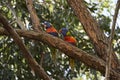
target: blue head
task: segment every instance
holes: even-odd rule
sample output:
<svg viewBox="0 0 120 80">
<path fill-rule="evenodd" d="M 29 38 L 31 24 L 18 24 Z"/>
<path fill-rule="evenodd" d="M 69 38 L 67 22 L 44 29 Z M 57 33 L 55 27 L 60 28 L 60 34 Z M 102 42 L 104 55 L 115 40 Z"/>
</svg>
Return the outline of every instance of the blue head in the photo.
<svg viewBox="0 0 120 80">
<path fill-rule="evenodd" d="M 66 36 L 68 31 L 68 29 L 66 28 L 62 28 L 60 31 L 60 33 L 64 36 Z"/>
<path fill-rule="evenodd" d="M 45 20 L 44 24 L 46 27 L 46 29 L 51 27 L 51 23 L 50 23 L 46 21 Z"/>
</svg>

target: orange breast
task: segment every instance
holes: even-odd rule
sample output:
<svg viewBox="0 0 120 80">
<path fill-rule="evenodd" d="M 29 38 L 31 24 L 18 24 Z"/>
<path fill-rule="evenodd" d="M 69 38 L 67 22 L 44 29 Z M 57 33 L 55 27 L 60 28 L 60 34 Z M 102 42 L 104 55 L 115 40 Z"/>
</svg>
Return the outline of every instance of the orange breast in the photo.
<svg viewBox="0 0 120 80">
<path fill-rule="evenodd" d="M 53 27 L 49 27 L 51 28 L 47 28 L 46 31 L 48 33 L 53 32 L 57 32 L 57 30 Z"/>
<path fill-rule="evenodd" d="M 75 38 L 71 36 L 65 36 L 64 39 L 65 41 L 71 43 L 72 44 L 76 44 L 77 42 Z"/>
</svg>

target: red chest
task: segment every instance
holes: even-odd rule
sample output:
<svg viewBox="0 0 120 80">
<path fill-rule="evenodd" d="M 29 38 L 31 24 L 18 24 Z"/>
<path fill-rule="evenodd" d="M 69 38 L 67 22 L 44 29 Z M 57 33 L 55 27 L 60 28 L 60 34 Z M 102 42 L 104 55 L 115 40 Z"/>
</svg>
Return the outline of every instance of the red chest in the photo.
<svg viewBox="0 0 120 80">
<path fill-rule="evenodd" d="M 74 37 L 70 36 L 65 36 L 64 39 L 64 41 L 68 42 L 72 44 L 74 43 L 75 45 L 77 43 L 76 39 Z"/>
<path fill-rule="evenodd" d="M 57 30 L 53 27 L 49 27 L 51 28 L 47 28 L 46 31 L 47 33 L 52 32 L 57 32 Z"/>
</svg>

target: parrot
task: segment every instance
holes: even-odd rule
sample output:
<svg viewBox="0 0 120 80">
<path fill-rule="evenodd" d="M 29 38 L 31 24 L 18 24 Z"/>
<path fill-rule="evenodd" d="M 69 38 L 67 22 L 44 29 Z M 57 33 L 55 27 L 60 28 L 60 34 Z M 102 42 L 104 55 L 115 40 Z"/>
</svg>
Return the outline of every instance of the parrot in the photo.
<svg viewBox="0 0 120 80">
<path fill-rule="evenodd" d="M 63 40 L 69 43 L 74 46 L 77 46 L 77 40 L 72 36 L 71 35 L 67 28 L 63 28 L 59 30 L 59 34 L 60 32 L 63 36 Z M 70 57 L 69 62 L 72 72 L 74 69 L 75 63 L 73 59 L 71 58 Z"/>
<path fill-rule="evenodd" d="M 47 29 L 45 31 L 49 34 L 54 36 L 57 37 L 58 37 L 58 31 L 54 28 L 52 24 L 46 21 L 43 23 L 42 22 L 43 26 Z M 55 64 L 56 62 L 56 55 L 57 57 L 56 52 L 58 51 L 54 48 L 50 48 L 51 52 L 51 56 L 53 61 L 54 61 Z"/>
<path fill-rule="evenodd" d="M 43 24 L 46 29 L 46 31 L 47 33 L 52 35 L 56 37 L 58 37 L 58 33 L 56 29 L 54 28 L 52 24 L 46 21 L 43 23 Z"/>
</svg>

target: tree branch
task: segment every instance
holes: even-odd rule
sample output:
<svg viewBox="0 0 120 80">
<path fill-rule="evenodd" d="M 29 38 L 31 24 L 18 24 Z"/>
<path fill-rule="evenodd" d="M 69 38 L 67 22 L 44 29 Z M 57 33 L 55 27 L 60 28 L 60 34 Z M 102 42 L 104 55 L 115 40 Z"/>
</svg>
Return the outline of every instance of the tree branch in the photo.
<svg viewBox="0 0 120 80">
<path fill-rule="evenodd" d="M 16 12 L 15 11 L 12 7 L 10 3 L 8 2 L 9 3 L 4 3 L 10 10 L 13 15 L 14 16 L 16 20 L 15 20 L 20 27 L 22 29 L 26 30 L 26 28 L 21 20 L 22 19 L 20 19 L 16 16 Z"/>
<path fill-rule="evenodd" d="M 39 75 L 39 77 L 43 78 L 45 80 L 51 80 L 47 74 L 46 74 L 44 70 L 35 60 L 32 56 L 31 54 L 26 48 L 21 39 L 14 29 L 10 26 L 6 19 L 0 14 L 0 23 L 4 25 L 3 26 L 6 30 L 8 33 L 9 34 L 11 35 L 15 42 L 19 47 L 20 49 L 23 53 L 23 55 L 28 63 L 29 66 L 34 70 L 37 75 Z"/>
<path fill-rule="evenodd" d="M 34 7 L 33 6 L 33 1 L 31 0 L 26 0 L 26 5 L 30 14 L 32 22 L 33 28 L 34 30 L 39 32 L 40 30 L 41 32 L 40 25 L 40 21 L 36 13 L 36 11 Z"/>
<path fill-rule="evenodd" d="M 31 0 L 26 0 L 26 5 L 30 14 L 30 15 L 32 21 L 33 29 L 38 32 L 42 31 L 42 29 L 40 29 L 40 21 L 36 13 L 36 11 L 34 7 L 33 6 L 33 1 Z M 44 56 L 44 52 L 41 52 L 41 54 L 40 65 L 42 66 Z M 38 43 L 36 42 L 35 42 L 33 43 Z"/>
<path fill-rule="evenodd" d="M 105 80 L 110 80 L 110 72 L 111 64 L 112 50 L 112 44 L 114 37 L 115 31 L 115 27 L 118 14 L 120 7 L 120 0 L 118 0 L 116 6 L 115 13 L 114 13 L 112 27 L 110 37 L 109 43 L 107 56 L 106 59 L 106 67 Z"/>
<path fill-rule="evenodd" d="M 93 45 L 94 45 L 94 48 L 98 56 L 105 61 L 106 61 L 107 52 L 108 46 L 109 42 L 108 44 L 108 40 L 107 38 L 101 30 L 98 24 L 97 25 L 97 21 L 92 17 L 90 13 L 87 9 L 83 0 L 67 0 L 67 1 L 73 9 L 76 15 L 80 21 L 83 26 L 84 29 L 88 35 L 91 40 Z M 112 55 L 112 60 L 111 58 L 112 62 L 112 66 L 110 66 L 114 69 L 117 69 L 119 66 L 119 62 L 117 58 L 117 57 L 113 51 L 111 52 L 113 52 Z"/>
<path fill-rule="evenodd" d="M 74 59 L 78 60 L 82 62 L 86 65 L 99 71 L 102 73 L 103 73 L 104 76 L 105 73 L 105 62 L 101 59 L 97 58 L 99 57 L 95 57 L 91 55 L 90 55 L 87 53 L 76 47 L 71 45 L 60 39 L 56 37 L 52 37 L 54 36 L 48 34 L 44 32 L 38 32 L 23 30 L 16 30 L 17 32 L 20 36 L 32 39 L 43 42 L 44 43 L 53 47 L 54 47 L 58 49 L 64 53 L 68 56 L 73 58 Z M 120 79 L 120 74 L 114 70 L 112 68 L 111 70 L 111 74 L 114 78 L 119 77 Z M 0 29 L 0 34 L 3 35 L 9 35 L 9 33 L 3 29 Z"/>
</svg>

